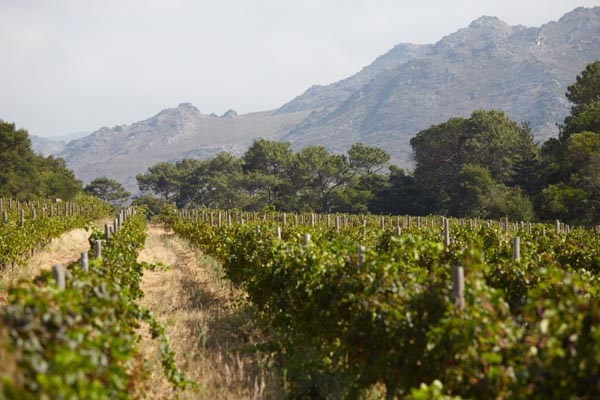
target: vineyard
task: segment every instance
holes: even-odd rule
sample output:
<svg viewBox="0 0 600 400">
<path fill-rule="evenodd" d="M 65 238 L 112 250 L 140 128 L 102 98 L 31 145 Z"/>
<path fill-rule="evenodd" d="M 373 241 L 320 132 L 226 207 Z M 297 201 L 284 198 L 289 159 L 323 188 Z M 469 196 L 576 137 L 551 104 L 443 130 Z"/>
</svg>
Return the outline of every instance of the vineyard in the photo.
<svg viewBox="0 0 600 400">
<path fill-rule="evenodd" d="M 46 244 L 51 240 L 72 229 L 84 227 L 93 221 L 105 216 L 110 212 L 107 204 L 90 198 L 82 198 L 75 202 L 56 203 L 39 201 L 27 203 L 23 203 L 7 199 L 0 198 L 0 269 L 4 269 L 9 266 L 13 267 L 17 264 L 21 264 L 27 260 L 35 250 Z"/>
<path fill-rule="evenodd" d="M 82 256 L 81 260 L 64 268 L 60 265 L 54 266 L 52 271 L 44 271 L 32 281 L 24 281 L 10 290 L 6 306 L 2 309 L 3 335 L 8 337 L 8 345 L 0 342 L 1 376 L 0 393 L 9 398 L 87 398 L 92 399 L 142 397 L 145 369 L 138 347 L 141 324 L 148 327 L 153 338 L 158 340 L 165 374 L 174 387 L 183 388 L 194 384 L 186 380 L 175 367 L 171 351 L 162 325 L 155 320 L 148 310 L 141 308 L 136 302 L 143 294 L 139 287 L 143 270 L 154 266 L 136 262 L 137 255 L 145 240 L 145 215 L 132 209 L 120 213 L 111 229 L 93 232 L 89 239 L 94 251 L 94 257 Z M 61 226 L 69 228 L 65 221 Z"/>
<path fill-rule="evenodd" d="M 296 215 L 189 210 L 164 216 L 175 231 L 221 261 L 228 277 L 236 286 L 244 289 L 273 338 L 270 349 L 286 371 L 292 397 L 325 398 L 358 398 L 380 384 L 388 397 L 430 398 L 443 395 L 471 398 L 598 398 L 600 394 L 600 315 L 598 292 L 600 234 L 593 231 L 556 224 L 517 224 L 506 221 L 448 220 L 440 217 L 396 218 L 304 214 Z"/>
<path fill-rule="evenodd" d="M 208 210 L 178 210 L 167 208 L 160 217 L 178 234 L 220 262 L 226 278 L 243 292 L 267 338 L 253 350 L 271 356 L 281 375 L 289 398 L 406 398 L 410 399 L 503 398 L 569 398 L 592 399 L 600 397 L 600 312 L 598 294 L 600 232 L 560 224 L 532 224 L 498 221 L 448 219 L 440 216 L 414 217 L 266 213 Z M 1 313 L 0 368 L 0 392 L 7 398 L 142 398 L 148 385 L 146 364 L 140 348 L 141 330 L 149 330 L 159 350 L 164 375 L 174 389 L 201 388 L 178 369 L 163 326 L 138 301 L 144 295 L 140 285 L 144 270 L 162 267 L 136 261 L 146 237 L 145 213 L 132 208 L 121 211 L 111 225 L 93 232 L 89 238 L 91 253 L 65 268 L 57 266 L 11 288 Z M 3 204 L 2 258 L 5 268 L 22 262 L 32 250 L 65 230 L 84 225 L 106 214 L 106 209 L 94 204 L 11 204 Z M 6 252 L 22 237 L 28 238 L 17 253 Z"/>
</svg>

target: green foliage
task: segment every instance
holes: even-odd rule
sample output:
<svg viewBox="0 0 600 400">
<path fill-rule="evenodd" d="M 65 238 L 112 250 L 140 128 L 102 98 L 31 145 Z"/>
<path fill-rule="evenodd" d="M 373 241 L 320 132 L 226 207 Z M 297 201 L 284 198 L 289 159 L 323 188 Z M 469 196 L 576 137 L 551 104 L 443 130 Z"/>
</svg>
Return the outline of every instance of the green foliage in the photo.
<svg viewBox="0 0 600 400">
<path fill-rule="evenodd" d="M 33 153 L 30 140 L 27 131 L 21 129 L 17 130 L 14 124 L 0 122 L 0 197 L 13 197 L 23 200 L 28 199 L 57 197 L 69 201 L 81 192 L 81 182 L 75 179 L 73 173 L 66 169 L 63 159 L 55 159 L 51 156 L 45 158 Z"/>
<path fill-rule="evenodd" d="M 550 139 L 544 144 L 542 153 L 545 166 L 544 172 L 546 187 L 541 190 L 536 200 L 539 217 L 549 219 L 560 218 L 572 223 L 594 224 L 600 222 L 600 179 L 598 170 L 600 163 L 600 61 L 596 61 L 586 67 L 567 90 L 567 98 L 574 104 L 560 131 L 559 139 Z"/>
<path fill-rule="evenodd" d="M 171 213 L 169 219 L 175 231 L 199 245 L 203 250 L 221 260 L 227 277 L 246 291 L 274 339 L 268 348 L 287 371 L 292 396 L 299 398 L 358 398 L 374 385 L 385 385 L 388 397 L 409 398 L 597 398 L 600 394 L 599 366 L 600 319 L 597 289 L 600 271 L 600 259 L 597 255 L 600 238 L 597 233 L 580 230 L 560 235 L 547 226 L 518 230 L 522 245 L 521 261 L 514 261 L 511 256 L 510 236 L 495 223 L 468 227 L 451 220 L 451 244 L 447 249 L 442 245 L 438 218 L 424 218 L 424 228 L 404 225 L 400 237 L 387 230 L 376 229 L 378 218 L 367 215 L 367 231 L 363 233 L 357 217 L 348 217 L 350 225 L 339 234 L 323 223 L 313 226 L 285 226 L 281 240 L 274 236 L 275 221 L 261 221 L 259 237 L 252 223 L 218 227 L 185 219 Z M 463 265 L 465 272 L 465 310 L 456 309 L 451 289 L 451 270 L 454 265 Z M 302 238 L 308 231 L 313 239 L 305 245 Z M 366 246 L 359 259 L 356 248 L 358 244 Z"/>
<path fill-rule="evenodd" d="M 162 326 L 155 321 L 148 311 L 141 308 L 136 302 L 143 294 L 139 286 L 144 265 L 135 262 L 145 239 L 145 218 L 143 212 L 127 218 L 122 228 L 107 240 L 102 240 L 102 260 L 90 260 L 89 271 L 84 271 L 78 263 L 71 264 L 66 271 L 66 288 L 62 290 L 56 288 L 51 272 L 43 272 L 32 282 L 23 282 L 10 290 L 6 306 L 1 313 L 2 322 L 8 329 L 12 347 L 26 391 L 37 398 L 54 398 L 125 399 L 142 397 L 137 387 L 145 378 L 146 373 L 138 348 L 140 337 L 137 329 L 142 321 L 148 323 L 153 338 L 158 338 L 166 376 L 176 389 L 191 385 L 174 366 L 173 357 Z M 103 235 L 96 231 L 89 239 L 93 243 Z"/>
<path fill-rule="evenodd" d="M 81 195 L 76 198 L 74 203 L 44 203 L 38 202 L 32 203 L 28 206 L 12 201 L 12 208 L 10 208 L 7 199 L 4 199 L 3 206 L 7 216 L 7 222 L 0 222 L 0 268 L 5 268 L 13 263 L 21 264 L 31 256 L 32 249 L 43 246 L 51 240 L 72 229 L 84 227 L 93 221 L 107 215 L 109 211 L 109 205 L 91 197 Z M 23 226 L 21 226 L 21 208 L 23 212 Z"/>
<path fill-rule="evenodd" d="M 489 192 L 490 180 L 482 175 L 481 171 L 476 173 L 484 180 L 477 183 L 460 182 L 461 180 L 474 178 L 472 167 L 467 167 L 469 178 L 464 170 L 465 166 L 470 165 L 485 169 L 493 181 L 500 184 L 509 184 L 514 182 L 514 176 L 517 170 L 526 167 L 535 171 L 535 150 L 529 130 L 526 126 L 519 126 L 500 111 L 487 111 L 479 110 L 473 112 L 469 119 L 453 118 L 442 124 L 433 126 L 418 133 L 411 141 L 416 160 L 415 179 L 440 199 L 443 210 L 453 215 L 478 214 L 479 201 L 486 191 Z M 461 197 L 461 186 L 463 191 L 472 191 L 466 204 Z M 486 181 L 487 189 L 482 187 L 474 188 L 482 185 Z M 471 212 L 470 206 L 475 207 Z"/>
<path fill-rule="evenodd" d="M 360 174 L 373 174 L 380 171 L 390 159 L 390 155 L 381 148 L 367 146 L 361 143 L 357 143 L 352 145 L 348 151 L 348 154 L 350 166 L 354 171 Z"/>
<path fill-rule="evenodd" d="M 549 185 L 542 191 L 537 200 L 539 217 L 548 220 L 554 219 L 553 218 L 576 223 L 584 223 L 593 219 L 595 217 L 589 214 L 597 207 L 590 203 L 588 194 L 582 188 L 575 188 L 565 183 L 560 183 L 553 185 Z"/>
<path fill-rule="evenodd" d="M 128 199 L 131 193 L 127 192 L 121 184 L 115 180 L 105 177 L 101 177 L 93 180 L 84 188 L 84 192 L 88 193 L 105 201 L 117 204 Z"/>
<path fill-rule="evenodd" d="M 566 95 L 569 101 L 570 101 L 575 105 L 572 109 L 572 115 L 578 115 L 581 111 L 582 107 L 597 104 L 600 100 L 600 61 L 596 61 L 596 62 L 588 64 L 584 70 L 576 78 L 575 83 L 568 87 Z"/>
<path fill-rule="evenodd" d="M 159 214 L 163 208 L 169 204 L 166 200 L 159 199 L 150 194 L 147 194 L 142 196 L 133 198 L 131 205 L 135 207 L 142 207 L 146 210 L 148 218 L 151 218 Z"/>
</svg>

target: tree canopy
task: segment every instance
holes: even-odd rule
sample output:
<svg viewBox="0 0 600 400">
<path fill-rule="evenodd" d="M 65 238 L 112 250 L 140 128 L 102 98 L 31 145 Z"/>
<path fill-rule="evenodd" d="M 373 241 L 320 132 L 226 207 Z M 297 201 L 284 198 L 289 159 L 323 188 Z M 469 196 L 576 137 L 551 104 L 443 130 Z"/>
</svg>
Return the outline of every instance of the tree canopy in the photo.
<svg viewBox="0 0 600 400">
<path fill-rule="evenodd" d="M 137 177 L 141 191 L 151 191 L 180 206 L 203 206 L 255 210 L 267 207 L 284 211 L 363 212 L 422 215 L 434 213 L 462 217 L 498 218 L 507 216 L 514 219 L 529 220 L 536 218 L 547 220 L 558 218 L 570 223 L 599 223 L 600 217 L 600 61 L 587 66 L 568 89 L 567 97 L 574 105 L 560 129 L 559 137 L 550 139 L 540 146 L 535 142 L 527 122 L 517 123 L 499 110 L 476 110 L 467 118 L 456 117 L 418 132 L 411 140 L 416 165 L 413 174 L 390 163 L 390 156 L 385 150 L 359 143 L 352 145 L 346 154 L 334 154 L 319 146 L 311 146 L 294 153 L 290 144 L 261 139 L 253 143 L 241 158 L 223 152 L 208 160 L 183 160 L 173 164 L 159 163 Z"/>
<path fill-rule="evenodd" d="M 31 143 L 27 131 L 20 129 L 16 129 L 14 124 L 4 122 L 0 122 L 0 196 L 9 196 L 21 199 L 29 199 L 39 197 L 57 197 L 68 200 L 72 199 L 76 194 L 81 192 L 81 182 L 75 179 L 74 174 L 66 168 L 64 160 L 50 156 L 46 157 L 35 154 L 31 148 Z"/>
<path fill-rule="evenodd" d="M 113 204 L 117 204 L 128 199 L 131 193 L 127 192 L 121 184 L 113 179 L 105 177 L 101 177 L 93 180 L 84 188 L 84 192 L 88 193 L 93 196 Z"/>
</svg>

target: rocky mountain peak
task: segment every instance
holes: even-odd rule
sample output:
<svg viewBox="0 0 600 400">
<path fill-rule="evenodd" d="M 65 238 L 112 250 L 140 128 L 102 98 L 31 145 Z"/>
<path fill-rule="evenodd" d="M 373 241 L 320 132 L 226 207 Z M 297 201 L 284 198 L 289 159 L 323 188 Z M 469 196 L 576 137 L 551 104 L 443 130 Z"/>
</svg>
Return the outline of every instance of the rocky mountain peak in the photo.
<svg viewBox="0 0 600 400">
<path fill-rule="evenodd" d="M 498 18 L 494 16 L 481 16 L 470 23 L 469 28 L 474 29 L 480 28 L 495 29 L 500 29 L 504 30 L 506 28 L 510 26 Z"/>
<path fill-rule="evenodd" d="M 189 103 L 180 103 L 177 108 L 178 110 L 191 112 L 194 113 L 200 113 L 199 111 L 193 104 Z"/>
<path fill-rule="evenodd" d="M 593 18 L 595 13 L 595 17 L 600 16 L 600 6 L 589 8 L 579 7 L 563 15 L 559 20 L 559 22 L 564 23 L 571 23 L 576 21 L 582 18 L 585 19 Z"/>
<path fill-rule="evenodd" d="M 238 114 L 235 110 L 231 109 L 230 109 L 222 115 L 222 118 L 232 118 L 238 116 Z"/>
</svg>

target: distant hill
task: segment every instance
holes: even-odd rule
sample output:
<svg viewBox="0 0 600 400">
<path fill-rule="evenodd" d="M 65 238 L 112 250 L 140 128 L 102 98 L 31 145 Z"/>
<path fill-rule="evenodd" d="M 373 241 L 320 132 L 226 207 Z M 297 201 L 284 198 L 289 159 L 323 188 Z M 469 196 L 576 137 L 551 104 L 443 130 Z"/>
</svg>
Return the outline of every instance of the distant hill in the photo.
<svg viewBox="0 0 600 400">
<path fill-rule="evenodd" d="M 107 176 L 118 180 L 129 190 L 137 191 L 135 175 L 145 171 L 149 166 L 162 161 L 172 162 L 184 158 L 207 158 L 215 155 L 222 150 L 241 155 L 253 139 L 259 137 L 275 139 L 288 132 L 307 116 L 308 112 L 304 111 L 274 115 L 270 112 L 264 112 L 240 115 L 231 109 L 222 116 L 203 114 L 191 104 L 184 103 L 175 108 L 167 109 L 148 119 L 129 125 L 118 126 L 111 128 L 104 127 L 88 136 L 68 143 L 58 155 L 64 158 L 68 166 L 74 170 L 78 178 L 86 182 L 100 176 Z"/>
<path fill-rule="evenodd" d="M 36 154 L 40 154 L 44 156 L 54 155 L 60 153 L 69 142 L 89 135 L 90 132 L 80 131 L 69 134 L 58 136 L 46 137 L 42 137 L 34 135 L 30 135 L 30 139 L 32 143 L 32 149 Z"/>
<path fill-rule="evenodd" d="M 313 86 L 304 93 L 276 110 L 240 115 L 231 110 L 221 116 L 201 114 L 191 103 L 162 111 L 154 117 L 129 125 L 101 129 L 86 137 L 70 142 L 58 155 L 64 157 L 79 178 L 86 182 L 98 176 L 107 175 L 123 182 L 128 189 L 136 189 L 134 176 L 158 161 L 173 161 L 186 157 L 210 157 L 222 149 L 239 154 L 255 139 L 260 137 L 290 141 L 296 149 L 310 145 L 322 145 L 333 151 L 344 152 L 352 143 L 359 142 L 382 147 L 392 154 L 394 163 L 410 168 L 412 152 L 408 141 L 419 131 L 454 116 L 468 116 L 475 109 L 503 109 L 513 120 L 529 122 L 538 141 L 542 141 L 558 133 L 555 124 L 562 122 L 570 107 L 565 97 L 566 88 L 588 64 L 600 58 L 600 7 L 575 9 L 558 20 L 539 27 L 510 26 L 496 18 L 484 16 L 432 45 L 399 44 L 354 75 L 341 81 L 324 86 Z"/>
<path fill-rule="evenodd" d="M 29 135 L 31 142 L 33 152 L 46 157 L 52 155 L 60 153 L 64 148 L 66 144 L 64 141 L 41 137 L 34 135 Z"/>
</svg>

